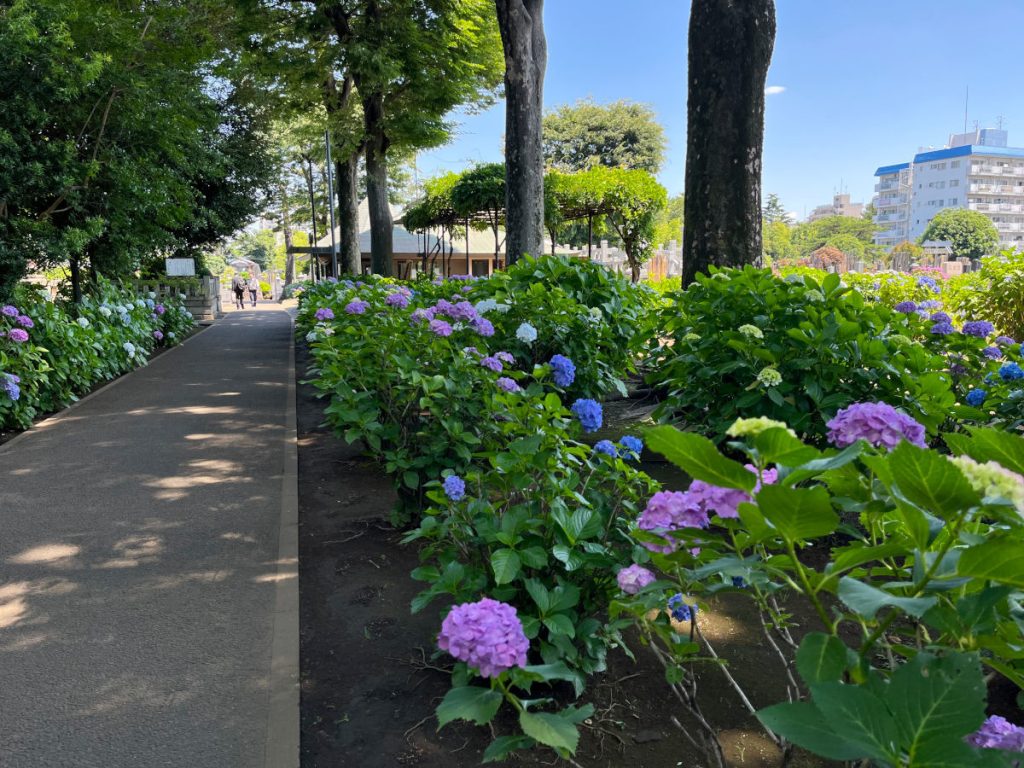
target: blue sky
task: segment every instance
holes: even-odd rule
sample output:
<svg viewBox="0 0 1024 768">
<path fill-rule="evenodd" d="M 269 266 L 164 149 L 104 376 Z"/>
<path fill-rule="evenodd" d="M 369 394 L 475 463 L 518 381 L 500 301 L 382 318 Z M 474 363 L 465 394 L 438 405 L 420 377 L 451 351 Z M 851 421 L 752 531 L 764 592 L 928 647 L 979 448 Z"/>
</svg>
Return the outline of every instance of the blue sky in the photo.
<svg viewBox="0 0 1024 768">
<path fill-rule="evenodd" d="M 963 131 L 965 86 L 970 86 L 969 128 L 976 119 L 982 127 L 993 127 L 1001 115 L 1012 146 L 1024 146 L 1024 54 L 1018 40 L 1024 27 L 1024 0 L 989 0 L 977 6 L 949 0 L 777 0 L 778 33 L 768 84 L 786 89 L 767 99 L 763 191 L 778 193 L 787 209 L 800 215 L 829 200 L 841 184 L 858 201 L 871 199 L 875 167 L 909 160 L 920 146 L 944 146 L 949 133 Z M 655 110 L 669 140 L 668 159 L 659 177 L 672 195 L 683 190 L 686 135 L 686 44 L 689 3 L 676 0 L 547 0 L 545 22 L 549 51 L 544 103 L 550 108 L 588 96 L 602 103 L 622 98 L 647 103 Z M 447 146 L 421 154 L 417 163 L 421 177 L 463 168 L 474 162 L 501 160 L 505 110 L 501 103 L 483 114 L 458 117 L 457 137 Z"/>
</svg>

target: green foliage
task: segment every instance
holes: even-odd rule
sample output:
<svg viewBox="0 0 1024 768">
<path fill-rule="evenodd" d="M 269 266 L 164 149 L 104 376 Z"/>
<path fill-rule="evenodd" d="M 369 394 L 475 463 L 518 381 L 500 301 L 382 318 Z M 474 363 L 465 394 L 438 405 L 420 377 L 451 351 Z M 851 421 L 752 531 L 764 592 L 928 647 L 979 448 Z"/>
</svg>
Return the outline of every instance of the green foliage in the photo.
<svg viewBox="0 0 1024 768">
<path fill-rule="evenodd" d="M 145 363 L 150 352 L 157 346 L 173 346 L 193 327 L 194 321 L 180 300 L 170 297 L 158 300 L 102 281 L 79 305 L 72 307 L 50 301 L 47 292 L 25 287 L 20 287 L 13 297 L 18 316 L 0 315 L 0 374 L 12 374 L 20 379 L 20 397 L 14 401 L 4 391 L 0 380 L 0 428 L 27 428 L 38 416 L 61 409 L 100 382 L 114 378 Z M 10 338 L 9 331 L 18 327 L 28 333 L 28 341 L 18 342 Z M 17 317 L 28 317 L 32 327 L 23 328 Z M 162 334 L 162 339 L 157 340 L 155 332 Z"/>
<path fill-rule="evenodd" d="M 929 240 L 949 241 L 952 245 L 953 255 L 957 257 L 965 257 L 973 259 L 980 259 L 994 252 L 999 242 L 999 234 L 991 219 L 981 212 L 957 208 L 948 208 L 940 211 L 931 220 L 919 240 L 922 243 Z"/>
<path fill-rule="evenodd" d="M 839 243 L 836 247 L 849 255 L 848 249 L 854 250 L 854 255 L 875 258 L 880 256 L 880 251 L 872 242 L 876 227 L 870 220 L 841 216 L 829 216 L 809 222 L 799 224 L 791 228 L 792 256 L 806 259 L 815 251 L 826 245 L 833 245 L 837 238 Z M 860 250 L 853 244 L 854 239 L 861 245 Z"/>
<path fill-rule="evenodd" d="M 1007 250 L 999 254 L 982 259 L 982 266 L 980 272 L 970 273 L 962 279 L 951 283 L 947 301 L 951 310 L 966 319 L 986 319 L 993 323 L 1000 331 L 1019 340 L 1024 338 L 1024 253 Z"/>
<path fill-rule="evenodd" d="M 599 165 L 614 168 L 637 169 L 656 174 L 660 170 L 664 157 L 666 142 L 663 127 L 657 122 L 654 112 L 645 105 L 622 100 L 605 105 L 599 105 L 590 100 L 581 100 L 572 105 L 563 105 L 543 117 L 543 142 L 546 165 L 562 172 L 582 171 Z"/>
<path fill-rule="evenodd" d="M 909 316 L 866 301 L 860 293 L 842 285 L 838 275 L 828 275 L 819 282 L 810 276 L 780 280 L 768 271 L 749 267 L 702 276 L 679 296 L 678 306 L 663 309 L 663 329 L 672 341 L 656 349 L 648 380 L 666 392 L 658 413 L 662 419 L 680 420 L 690 428 L 720 438 L 736 417 L 764 416 L 787 422 L 800 433 L 820 442 L 825 433 L 825 423 L 842 407 L 861 400 L 881 400 L 905 409 L 935 433 L 955 401 L 945 359 L 922 346 L 902 342 L 919 331 Z M 781 379 L 774 385 L 772 371 Z"/>
</svg>

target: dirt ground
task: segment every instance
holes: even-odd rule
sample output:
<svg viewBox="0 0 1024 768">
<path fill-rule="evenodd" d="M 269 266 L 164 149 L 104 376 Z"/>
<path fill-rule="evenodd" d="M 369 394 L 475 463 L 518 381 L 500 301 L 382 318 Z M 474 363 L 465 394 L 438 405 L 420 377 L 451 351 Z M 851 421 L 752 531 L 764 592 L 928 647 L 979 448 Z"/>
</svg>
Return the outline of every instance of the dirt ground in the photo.
<svg viewBox="0 0 1024 768">
<path fill-rule="evenodd" d="M 446 606 L 434 605 L 418 615 L 409 614 L 409 603 L 422 586 L 407 575 L 418 563 L 415 547 L 399 545 L 401 533 L 388 525 L 388 513 L 395 498 L 390 480 L 373 464 L 321 426 L 324 403 L 315 399 L 312 387 L 302 384 L 309 355 L 301 346 L 297 351 L 298 390 L 302 728 L 302 765 L 306 768 L 382 768 L 386 767 L 461 768 L 478 765 L 490 739 L 490 730 L 457 721 L 439 732 L 432 712 L 449 687 L 448 656 L 434 656 L 435 640 Z M 596 714 L 584 728 L 575 761 L 586 768 L 698 768 L 703 765 L 670 720 L 673 716 L 686 720 L 664 681 L 664 672 L 650 652 L 633 640 L 636 664 L 620 651 L 610 653 L 608 672 L 590 680 L 584 699 L 594 704 Z M 747 687 L 756 707 L 781 700 L 778 664 L 763 643 L 755 616 L 737 599 L 720 601 L 704 614 L 702 629 L 720 652 L 736 661 L 732 671 Z M 779 753 L 743 709 L 719 670 L 708 669 L 702 682 L 708 718 L 720 727 L 732 767 L 771 768 L 779 764 Z M 538 749 L 503 765 L 538 766 L 559 763 L 552 751 Z M 799 755 L 789 764 L 801 768 L 825 764 Z M 507 722 L 497 722 L 497 734 L 512 732 Z M 663 464 L 655 474 L 671 478 Z"/>
</svg>

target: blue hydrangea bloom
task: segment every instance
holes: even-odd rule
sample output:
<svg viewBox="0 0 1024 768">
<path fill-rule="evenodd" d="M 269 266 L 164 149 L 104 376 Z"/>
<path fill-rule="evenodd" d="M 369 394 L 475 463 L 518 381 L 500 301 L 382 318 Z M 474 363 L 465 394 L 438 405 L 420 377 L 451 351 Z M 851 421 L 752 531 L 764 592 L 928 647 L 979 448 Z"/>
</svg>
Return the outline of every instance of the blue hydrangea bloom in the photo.
<svg viewBox="0 0 1024 768">
<path fill-rule="evenodd" d="M 639 458 L 643 450 L 643 442 L 639 438 L 629 435 L 625 435 L 620 439 L 619 444 L 623 448 L 624 452 L 630 455 L 634 458 Z"/>
<path fill-rule="evenodd" d="M 1024 378 L 1024 369 L 1022 369 L 1020 365 L 1014 362 L 1003 363 L 999 370 L 999 376 L 1005 381 L 1012 381 Z"/>
<path fill-rule="evenodd" d="M 601 405 L 593 399 L 577 399 L 571 407 L 571 411 L 578 420 L 583 428 L 584 432 L 595 432 L 601 428 L 603 421 L 603 413 Z"/>
<path fill-rule="evenodd" d="M 952 324 L 948 322 L 937 322 L 932 327 L 930 331 L 932 334 L 941 335 L 945 335 L 955 333 L 956 330 Z"/>
<path fill-rule="evenodd" d="M 613 458 L 618 456 L 618 451 L 614 444 L 609 440 L 601 440 L 596 443 L 593 448 L 594 452 L 604 454 L 613 457 Z"/>
<path fill-rule="evenodd" d="M 20 397 L 20 378 L 14 374 L 2 373 L 0 376 L 0 386 L 12 401 L 17 401 Z"/>
<path fill-rule="evenodd" d="M 970 391 L 966 396 L 965 401 L 970 405 L 976 407 L 982 405 L 987 395 L 987 391 L 983 389 L 977 388 Z"/>
<path fill-rule="evenodd" d="M 982 353 L 984 356 L 994 360 L 1002 357 L 1002 351 L 998 347 L 994 346 L 990 346 L 983 349 Z"/>
<path fill-rule="evenodd" d="M 962 331 L 964 334 L 982 338 L 986 337 L 994 332 L 994 326 L 991 322 L 985 321 L 968 321 L 963 324 Z"/>
<path fill-rule="evenodd" d="M 916 312 L 918 308 L 916 303 L 912 301 L 904 301 L 895 305 L 894 309 L 898 312 L 910 314 Z"/>
<path fill-rule="evenodd" d="M 555 354 L 551 359 L 549 363 L 552 369 L 554 382 L 557 386 L 565 388 L 569 386 L 574 382 L 576 369 L 574 363 L 568 358 L 559 354 Z"/>
<path fill-rule="evenodd" d="M 735 576 L 731 579 L 733 587 L 740 588 L 746 588 L 747 584 L 742 576 Z"/>
<path fill-rule="evenodd" d="M 951 323 L 952 319 L 950 315 L 942 311 L 933 313 L 930 317 L 930 320 L 936 323 Z"/>
<path fill-rule="evenodd" d="M 461 500 L 465 495 L 465 483 L 463 479 L 456 475 L 450 475 L 445 478 L 443 485 L 444 490 L 449 499 L 456 502 Z"/>
<path fill-rule="evenodd" d="M 685 603 L 681 593 L 677 593 L 668 600 L 668 607 L 671 614 L 672 618 L 678 621 L 690 621 L 696 617 L 697 610 L 697 606 Z"/>
</svg>

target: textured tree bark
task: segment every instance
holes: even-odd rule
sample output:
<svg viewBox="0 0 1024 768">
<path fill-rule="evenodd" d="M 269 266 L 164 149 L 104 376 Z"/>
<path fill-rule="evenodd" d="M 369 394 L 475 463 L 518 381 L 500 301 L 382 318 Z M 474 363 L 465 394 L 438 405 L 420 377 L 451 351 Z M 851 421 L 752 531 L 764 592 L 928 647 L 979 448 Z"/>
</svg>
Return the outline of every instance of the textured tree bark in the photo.
<svg viewBox="0 0 1024 768">
<path fill-rule="evenodd" d="M 386 155 L 388 146 L 383 123 L 383 105 L 381 93 L 364 95 L 363 100 L 364 126 L 366 133 L 365 155 L 367 182 L 367 198 L 370 221 L 371 245 L 371 270 L 374 274 L 390 276 L 393 247 L 393 224 L 388 196 L 388 176 Z"/>
<path fill-rule="evenodd" d="M 278 193 L 280 198 L 281 212 L 281 225 L 286 251 L 285 274 L 284 278 L 286 286 L 294 282 L 295 274 L 295 258 L 294 253 L 289 252 L 293 244 L 291 223 L 285 186 L 279 179 L 278 188 Z"/>
<path fill-rule="evenodd" d="M 336 214 L 340 235 L 339 269 L 343 272 L 358 275 L 362 273 L 362 264 L 359 240 L 359 228 L 357 171 L 359 155 L 358 150 L 347 159 L 335 162 L 335 181 L 338 204 Z"/>
<path fill-rule="evenodd" d="M 774 0 L 693 0 L 689 24 L 688 85 L 688 115 L 682 283 L 684 287 L 710 266 L 740 266 L 753 263 L 761 253 L 761 180 L 766 78 L 774 43 L 776 27 Z"/>
<path fill-rule="evenodd" d="M 546 66 L 547 52 L 543 24 L 543 0 L 495 0 L 505 59 L 506 131 L 505 146 L 506 182 L 506 264 L 511 265 L 524 253 L 537 256 L 543 253 L 544 209 L 543 177 L 544 173 L 541 128 L 543 104 L 543 84 Z"/>
</svg>

